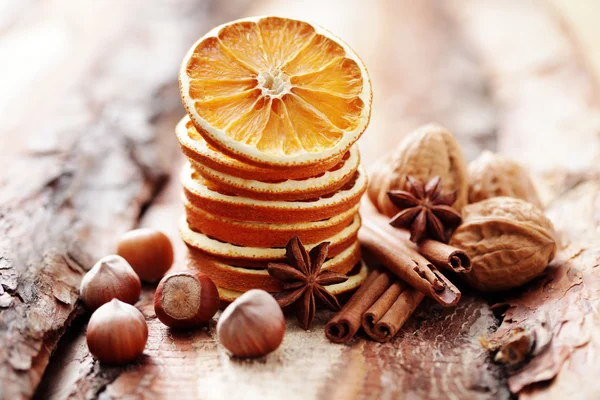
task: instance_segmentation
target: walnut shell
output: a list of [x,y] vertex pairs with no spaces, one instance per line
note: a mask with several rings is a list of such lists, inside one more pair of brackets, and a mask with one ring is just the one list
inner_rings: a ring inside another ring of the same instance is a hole
[[388,190],[403,190],[405,185],[406,176],[410,175],[421,181],[426,182],[435,176],[440,176],[443,192],[457,191],[457,199],[453,207],[459,211],[467,204],[468,196],[467,167],[461,148],[451,133],[441,126],[434,124],[428,124],[410,133],[399,145],[393,153],[386,166],[379,172],[384,175],[381,179],[372,180],[380,185],[376,204],[379,211],[390,217],[398,212],[397,208],[392,204],[387,195]]
[[378,206],[378,198],[382,183],[384,179],[387,175],[391,173],[390,160],[391,154],[389,154],[381,159],[372,166],[368,171],[369,180],[367,192],[367,196],[375,206]]
[[543,207],[536,190],[528,173],[519,163],[488,151],[485,151],[476,159],[471,162],[468,167],[469,195],[469,202],[473,203],[493,197],[504,196],[519,198],[534,204],[542,209]]
[[509,197],[494,197],[464,207],[462,212],[463,222],[454,233],[449,244],[465,251],[471,260],[472,270],[464,276],[469,284],[479,290],[486,292],[500,291],[520,286],[540,275],[555,255],[556,247],[553,225],[540,209],[532,204],[523,200]]

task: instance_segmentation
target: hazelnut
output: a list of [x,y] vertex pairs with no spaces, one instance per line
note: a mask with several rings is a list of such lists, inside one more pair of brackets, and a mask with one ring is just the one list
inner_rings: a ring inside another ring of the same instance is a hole
[[133,269],[125,259],[117,255],[109,255],[98,261],[86,274],[81,281],[80,290],[80,295],[82,300],[89,309],[94,310],[114,298],[133,305],[139,298],[141,291],[141,283],[139,278]]
[[209,277],[197,271],[180,271],[165,276],[160,282],[155,293],[154,304],[156,316],[164,324],[173,328],[189,328],[208,322],[214,315],[218,309],[220,302],[219,294],[216,286]]
[[114,299],[99,308],[93,313],[87,326],[86,337],[88,347],[91,353],[101,362],[112,364],[122,364],[132,361],[142,354],[148,338],[148,328],[144,317],[138,308]]
[[463,276],[470,285],[481,291],[488,292],[506,290],[520,286],[540,275],[555,255],[556,247],[553,225],[540,209],[532,204],[523,200],[509,197],[494,197],[463,207],[463,222],[454,233],[450,241],[450,245],[464,250],[471,260],[472,270]]
[[169,269],[173,263],[174,258],[173,247],[168,237],[163,233],[153,229],[147,228],[130,230],[122,236],[117,247],[117,253],[129,262],[142,281],[155,282],[161,279]]
[[217,335],[222,345],[234,355],[240,357],[258,357],[263,356],[277,349],[282,342],[285,331],[285,318],[279,305],[272,295],[262,290],[254,289],[243,294],[225,309],[217,324]]

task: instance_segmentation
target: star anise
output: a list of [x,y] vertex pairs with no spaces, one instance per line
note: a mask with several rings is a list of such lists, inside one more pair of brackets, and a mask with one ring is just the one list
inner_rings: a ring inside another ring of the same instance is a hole
[[268,263],[268,273],[283,282],[283,290],[274,296],[282,308],[295,303],[296,316],[302,328],[309,329],[316,313],[316,300],[332,311],[340,310],[340,305],[336,297],[327,290],[324,285],[336,284],[346,281],[349,277],[330,271],[320,271],[328,255],[329,242],[324,242],[316,246],[308,254],[298,236],[294,236],[288,243],[286,247],[287,264],[281,263]]
[[446,232],[451,230],[460,224],[462,216],[451,206],[456,200],[457,192],[441,194],[441,179],[438,175],[424,184],[408,175],[405,190],[397,190],[388,192],[389,200],[401,210],[391,219],[390,224],[395,227],[409,229],[411,234],[410,240],[416,243],[427,237],[438,241],[447,242]]

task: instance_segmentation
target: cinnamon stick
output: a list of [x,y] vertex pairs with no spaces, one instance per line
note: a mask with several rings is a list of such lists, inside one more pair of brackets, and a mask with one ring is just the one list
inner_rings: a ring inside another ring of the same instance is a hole
[[325,326],[325,333],[328,339],[336,343],[345,343],[354,336],[361,326],[363,313],[372,306],[388,288],[391,284],[393,279],[389,274],[384,271],[378,270],[373,270],[362,285],[345,305]]
[[437,268],[449,270],[458,273],[468,273],[471,269],[471,261],[469,257],[465,252],[447,244],[434,240],[426,239],[418,244],[418,250],[423,256],[434,264]]
[[386,291],[363,315],[362,322],[362,326],[368,336],[377,341],[382,342],[386,342],[392,339],[414,311],[424,297],[424,294],[410,287],[401,281],[396,280]]
[[461,292],[424,257],[413,247],[409,244],[401,231],[390,226],[386,217],[378,213],[370,201],[364,199],[361,205],[362,225],[358,235],[361,244],[375,256],[388,270],[414,288],[431,297],[443,306],[447,307],[456,305],[460,298]]
[[405,229],[395,228],[399,234],[405,238],[404,243],[411,248],[416,248],[418,252],[438,268],[451,271],[455,273],[468,273],[471,269],[471,261],[469,256],[463,251],[440,241],[429,239],[424,239],[416,245],[410,241],[410,232]]

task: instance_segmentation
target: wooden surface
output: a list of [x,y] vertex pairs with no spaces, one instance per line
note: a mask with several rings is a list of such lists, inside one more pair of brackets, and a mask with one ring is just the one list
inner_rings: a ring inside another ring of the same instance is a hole
[[[541,0],[363,1],[178,1],[150,5],[141,1],[102,1],[41,0],[29,2],[0,2],[0,54],[4,96],[0,99],[2,150],[0,186],[0,399],[37,398],[309,398],[510,398],[511,392],[523,398],[598,398],[600,282],[596,266],[600,263],[598,155],[600,120],[597,77],[589,72],[595,61],[581,28],[571,34],[561,16],[571,20],[578,12],[557,10]],[[374,93],[372,123],[360,142],[363,160],[368,166],[412,129],[429,121],[441,122],[456,134],[470,160],[484,147],[513,156],[533,171],[559,236],[562,247],[546,275],[519,292],[487,300],[466,290],[457,309],[446,310],[426,301],[392,343],[381,345],[359,337],[344,345],[333,345],[324,338],[323,327],[331,314],[320,312],[312,330],[304,333],[290,317],[282,348],[262,360],[248,361],[230,359],[215,338],[215,322],[198,331],[175,333],[156,321],[151,303],[153,287],[146,287],[138,305],[148,320],[151,338],[140,362],[122,368],[101,366],[88,354],[83,330],[88,317],[77,302],[79,279],[98,257],[113,251],[118,234],[139,224],[165,230],[176,244],[176,268],[182,268],[185,248],[177,237],[176,222],[182,211],[177,173],[182,162],[172,130],[183,109],[179,102],[176,80],[178,64],[188,46],[212,26],[237,17],[258,14],[279,14],[316,21],[345,39],[362,57],[370,71]],[[552,339],[525,367],[510,371],[492,362],[479,340],[484,336],[492,338],[525,327]],[[490,309],[495,301],[510,305],[503,320]]]

